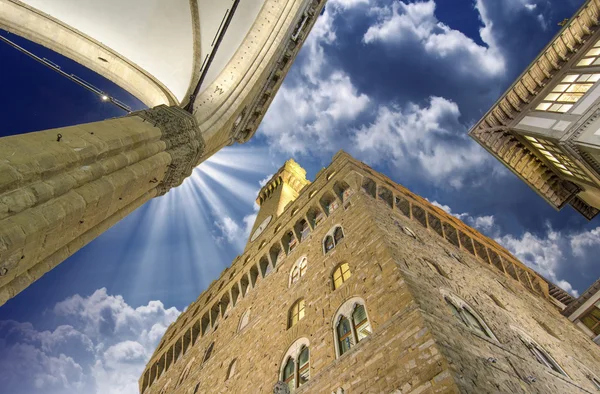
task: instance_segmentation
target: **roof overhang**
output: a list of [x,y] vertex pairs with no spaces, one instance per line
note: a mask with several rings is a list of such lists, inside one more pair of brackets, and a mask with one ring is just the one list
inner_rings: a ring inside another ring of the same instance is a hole
[[568,62],[585,42],[585,38],[594,33],[598,28],[600,16],[600,0],[588,0],[577,12],[492,107],[469,131],[470,136],[525,182],[557,210],[569,203],[589,220],[598,214],[598,210],[577,197],[580,188],[571,182],[564,179],[541,160],[513,134],[512,129],[519,114],[537,95],[551,78]]

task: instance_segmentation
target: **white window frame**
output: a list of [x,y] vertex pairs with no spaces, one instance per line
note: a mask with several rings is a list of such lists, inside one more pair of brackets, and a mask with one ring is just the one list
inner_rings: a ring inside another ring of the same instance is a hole
[[344,302],[337,310],[332,321],[332,325],[334,338],[334,343],[336,355],[336,358],[341,357],[339,345],[339,341],[337,327],[342,317],[344,317],[349,320],[352,333],[351,338],[351,349],[358,344],[357,338],[358,338],[355,328],[352,315],[357,305],[362,305],[365,311],[369,325],[371,326],[371,330],[373,330],[372,321],[370,317],[366,303],[361,297],[352,297]]
[[[439,290],[443,296],[444,303],[448,301],[454,304],[457,309],[465,309],[477,319],[479,323],[483,328],[487,335],[487,339],[490,339],[498,342],[497,338],[481,316],[471,305],[455,294],[451,292],[444,289]],[[468,324],[463,322],[463,326],[471,331],[476,334],[481,335],[478,331],[473,328]]]

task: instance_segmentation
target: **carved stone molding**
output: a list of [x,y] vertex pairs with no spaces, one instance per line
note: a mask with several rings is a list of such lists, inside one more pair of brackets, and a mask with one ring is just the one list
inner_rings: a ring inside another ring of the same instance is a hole
[[281,381],[278,381],[275,385],[273,389],[273,394],[290,394],[290,390],[288,385],[285,383]]
[[181,184],[185,178],[191,175],[193,169],[199,162],[205,150],[205,142],[203,138],[199,127],[193,115],[181,108],[162,105],[153,108],[132,113],[128,116],[138,116],[162,130],[161,140],[166,141],[166,152],[170,154],[172,158],[172,162],[168,167],[166,174],[163,180],[157,187],[159,195],[163,195],[172,188]]

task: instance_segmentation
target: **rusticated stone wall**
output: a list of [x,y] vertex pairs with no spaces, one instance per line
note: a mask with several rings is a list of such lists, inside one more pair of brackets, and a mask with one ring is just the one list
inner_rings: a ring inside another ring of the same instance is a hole
[[[269,393],[280,379],[284,357],[291,344],[302,337],[310,344],[310,380],[295,393],[582,393],[595,391],[588,374],[599,374],[600,350],[557,311],[549,300],[545,282],[493,241],[345,154],[339,152],[334,159],[267,228],[180,317],[167,331],[140,379],[140,391],[144,393]],[[345,301],[355,297],[364,300],[373,333],[340,357],[336,356],[334,330],[336,311]],[[463,299],[481,316],[496,338],[485,337],[467,328],[454,317],[444,298],[448,293]],[[538,363],[516,334],[520,328],[548,351],[570,377],[563,376]],[[303,239],[297,231],[298,245],[290,251],[286,234],[304,219],[308,220],[312,230]],[[306,316],[294,326],[288,329],[288,312],[293,303],[302,298],[306,301]],[[331,251],[324,253],[322,242],[331,229],[339,225],[344,229],[344,239]],[[342,262],[348,263],[353,275],[338,289],[333,289],[332,272]],[[297,283],[289,285],[291,269],[303,256],[309,261],[306,273]],[[266,260],[274,269],[263,278],[261,264]],[[249,324],[239,331],[241,317],[250,310]],[[323,218],[315,227],[314,210],[322,211]],[[235,359],[235,373],[228,377],[228,369]],[[332,197],[339,206],[334,210],[328,209]],[[213,343],[210,358],[204,360],[206,351]],[[284,253],[276,260],[276,252],[280,247]]]

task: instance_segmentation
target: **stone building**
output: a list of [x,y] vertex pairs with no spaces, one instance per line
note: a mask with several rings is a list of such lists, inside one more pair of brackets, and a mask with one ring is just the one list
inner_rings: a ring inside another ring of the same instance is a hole
[[600,279],[595,282],[579,297],[567,305],[563,312],[563,315],[576,324],[581,330],[598,344],[600,345]]
[[312,27],[325,4],[325,0],[182,0],[157,1],[135,0],[52,0],[0,0],[0,27],[46,46],[113,80],[152,107],[120,118],[0,138],[0,306],[141,205],[181,184],[194,168],[225,146],[247,142],[255,132]]
[[570,205],[588,219],[595,217],[600,209],[600,95],[600,6],[600,0],[586,0],[583,5],[492,107],[473,127],[469,133],[473,138],[557,210]]
[[600,390],[600,349],[560,313],[556,303],[552,302],[547,282],[492,240],[341,151],[328,167],[319,172],[312,183],[306,180],[304,170],[290,159],[259,192],[260,210],[245,251],[168,328],[138,382],[141,394],[251,393],[284,392],[286,387],[297,393],[594,393]]

